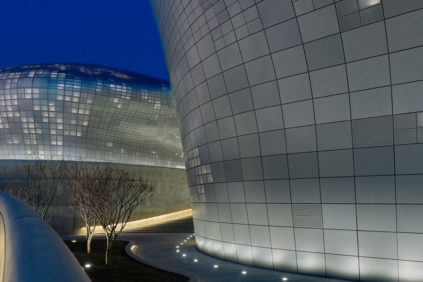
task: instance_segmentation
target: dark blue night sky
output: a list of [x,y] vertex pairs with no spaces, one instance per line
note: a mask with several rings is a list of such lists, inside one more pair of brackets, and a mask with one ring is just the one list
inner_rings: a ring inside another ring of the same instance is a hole
[[116,67],[133,71],[161,78],[168,79],[165,61],[155,21],[150,6],[149,0],[85,0],[61,1],[55,0],[6,0],[1,2],[0,31],[0,67],[14,65],[53,62],[67,62],[90,63]]

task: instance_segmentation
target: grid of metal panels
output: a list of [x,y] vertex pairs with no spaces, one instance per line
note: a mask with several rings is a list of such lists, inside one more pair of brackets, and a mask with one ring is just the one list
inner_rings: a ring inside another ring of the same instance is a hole
[[168,82],[131,72],[102,66],[81,64],[40,64],[38,65],[27,65],[0,69],[0,159],[12,159],[29,160],[34,159],[65,160],[99,162],[110,162],[176,168],[184,168],[183,155],[174,102],[169,87]]
[[263,267],[353,279],[423,281],[423,0],[194,0],[152,0],[164,47],[180,121],[190,187],[197,244],[200,249],[210,254],[230,260]]

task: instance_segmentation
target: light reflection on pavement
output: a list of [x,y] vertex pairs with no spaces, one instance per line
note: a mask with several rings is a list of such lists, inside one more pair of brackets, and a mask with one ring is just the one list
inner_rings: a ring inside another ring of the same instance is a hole
[[346,281],[313,276],[281,272],[269,270],[237,264],[212,257],[198,251],[195,246],[195,240],[191,233],[133,233],[122,235],[120,239],[131,241],[126,248],[127,253],[141,262],[158,268],[191,277],[191,281],[295,281]]

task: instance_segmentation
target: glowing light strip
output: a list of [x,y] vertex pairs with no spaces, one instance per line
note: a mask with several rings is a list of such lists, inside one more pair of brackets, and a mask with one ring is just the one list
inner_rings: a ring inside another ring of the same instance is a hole
[[[175,220],[190,217],[192,216],[192,209],[187,209],[180,211],[166,214],[149,218],[138,220],[128,222],[124,230],[146,227]],[[79,229],[79,230],[76,235],[85,235],[86,233],[86,228],[84,227]],[[95,233],[98,234],[103,234],[103,230],[102,230],[101,226],[96,226]]]

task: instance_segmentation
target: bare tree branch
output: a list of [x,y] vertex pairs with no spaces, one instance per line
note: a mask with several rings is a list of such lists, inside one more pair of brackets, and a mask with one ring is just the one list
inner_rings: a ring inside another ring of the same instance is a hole
[[64,187],[67,187],[70,203],[75,212],[81,217],[85,225],[86,229],[87,253],[91,253],[91,243],[97,221],[92,210],[91,204],[92,200],[91,198],[95,195],[92,190],[97,180],[96,169],[97,171],[97,166],[89,169],[83,168],[79,163],[73,163],[67,170],[68,177]]
[[44,220],[48,222],[50,218],[48,216],[49,210],[55,197],[58,187],[62,182],[65,170],[65,166],[64,161],[52,161],[39,159],[31,163],[24,164],[23,169],[24,179],[19,181],[16,176],[14,181],[9,182],[8,186],[5,190],[8,192],[13,194],[20,198],[33,208],[34,211]]
[[96,219],[105,232],[106,238],[106,248],[105,261],[106,265],[110,265],[110,256],[113,243],[125,227],[132,214],[137,207],[141,205],[150,197],[153,190],[153,185],[146,183],[141,177],[131,176],[128,172],[108,163],[105,167],[96,169],[96,175],[97,179],[96,183],[92,185],[91,196],[89,197],[90,205]]

